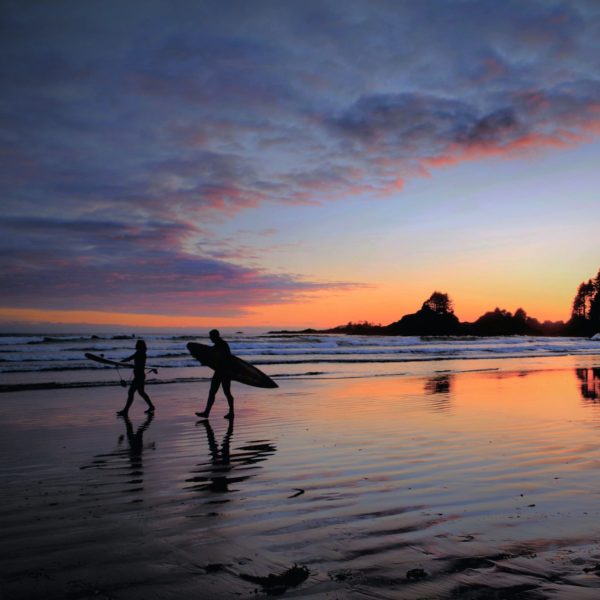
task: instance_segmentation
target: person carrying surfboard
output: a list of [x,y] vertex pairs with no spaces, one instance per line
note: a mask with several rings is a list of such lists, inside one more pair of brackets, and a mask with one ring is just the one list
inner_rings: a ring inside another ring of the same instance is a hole
[[117,415],[123,416],[127,416],[130,407],[133,402],[135,390],[146,402],[149,408],[144,412],[150,414],[155,412],[155,407],[151,401],[150,397],[145,393],[145,372],[147,347],[144,340],[138,340],[136,344],[136,352],[122,361],[125,362],[134,361],[133,372],[134,370],[134,376],[129,389],[126,405],[122,410],[117,412]]
[[206,407],[204,411],[194,413],[201,418],[208,418],[211,409],[214,403],[219,386],[221,386],[228,401],[229,411],[224,417],[228,419],[234,419],[234,399],[230,390],[231,382],[230,367],[231,351],[228,344],[220,335],[218,330],[214,329],[209,332],[209,336],[214,345],[213,349],[215,361],[214,374],[212,378],[209,394],[207,401]]

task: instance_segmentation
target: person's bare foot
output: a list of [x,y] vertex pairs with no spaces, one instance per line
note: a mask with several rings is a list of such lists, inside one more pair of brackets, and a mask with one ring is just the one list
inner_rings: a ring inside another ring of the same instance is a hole
[[209,418],[209,414],[205,411],[201,412],[196,412],[195,415],[203,419],[207,419]]
[[234,415],[235,416],[233,412],[230,412],[225,415],[224,416],[225,419],[230,419],[230,420],[234,419]]
[[120,410],[122,411],[117,411],[117,416],[126,416],[128,415],[128,411],[126,410]]
[[145,412],[144,410],[145,414],[154,414],[155,410],[155,407],[149,407]]

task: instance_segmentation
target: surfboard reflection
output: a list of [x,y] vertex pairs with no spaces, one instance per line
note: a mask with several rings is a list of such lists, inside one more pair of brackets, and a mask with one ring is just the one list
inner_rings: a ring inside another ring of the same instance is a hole
[[[146,449],[156,449],[155,443],[144,444],[144,434],[149,428],[154,418],[154,414],[148,414],[144,422],[135,429],[128,416],[122,416],[125,426],[125,435],[121,434],[118,439],[118,449],[111,452],[95,455],[90,464],[82,466],[81,469],[95,469],[107,472],[115,477],[101,485],[110,487],[107,492],[112,493],[111,487],[117,486],[118,490],[124,493],[137,493],[143,491],[143,454]],[[128,468],[124,469],[123,461],[128,463]],[[127,446],[122,445],[126,438]]]
[[231,445],[234,429],[234,421],[230,420],[220,446],[218,443],[213,429],[208,420],[198,421],[197,426],[205,430],[209,451],[209,461],[196,464],[196,469],[192,471],[192,476],[185,481],[192,484],[185,489],[220,493],[233,492],[238,490],[230,487],[234,484],[242,482],[252,477],[261,466],[259,463],[265,461],[276,452],[276,446],[265,440],[252,441],[231,451]]

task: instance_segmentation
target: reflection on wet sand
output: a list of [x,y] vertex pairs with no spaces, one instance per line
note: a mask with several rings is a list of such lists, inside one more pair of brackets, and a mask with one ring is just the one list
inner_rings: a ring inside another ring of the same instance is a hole
[[582,368],[574,370],[580,383],[580,392],[581,396],[584,401],[590,401],[595,403],[600,401],[600,368]]
[[450,408],[450,400],[452,391],[453,375],[449,374],[443,374],[425,379],[424,388],[425,393],[430,396],[434,396],[432,404],[436,410],[445,411]]
[[226,492],[237,491],[230,488],[231,484],[242,482],[253,476],[255,470],[262,468],[257,464],[264,461],[276,451],[276,446],[265,440],[252,441],[245,445],[238,448],[231,455],[230,448],[234,430],[234,420],[229,420],[228,426],[220,446],[217,442],[213,429],[208,420],[202,420],[197,423],[197,427],[205,429],[209,450],[210,461],[198,463],[197,467],[186,481],[192,484],[188,489],[200,491],[207,490],[213,492]]
[[[125,424],[125,435],[121,434],[118,439],[118,449],[108,453],[97,454],[90,464],[82,466],[81,469],[117,470],[118,473],[122,472],[122,460],[127,458],[129,465],[125,475],[128,479],[126,483],[136,486],[122,490],[126,493],[143,491],[143,453],[145,449],[156,449],[156,443],[144,444],[144,434],[148,429],[154,418],[151,412],[146,417],[145,421],[134,430],[133,424],[127,415],[121,417]],[[123,447],[125,436],[127,440],[127,446]]]

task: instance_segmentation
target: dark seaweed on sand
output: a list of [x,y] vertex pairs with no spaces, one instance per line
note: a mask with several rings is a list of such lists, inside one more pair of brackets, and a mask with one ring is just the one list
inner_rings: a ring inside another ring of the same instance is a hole
[[427,573],[424,569],[420,568],[416,568],[409,570],[406,574],[406,579],[411,580],[419,580],[427,578],[428,574]]
[[310,573],[308,567],[295,565],[285,571],[279,574],[272,573],[267,576],[256,576],[245,574],[240,574],[240,577],[246,581],[257,584],[263,587],[264,591],[268,594],[275,595],[283,594],[289,587],[295,587],[299,585],[307,579]]

